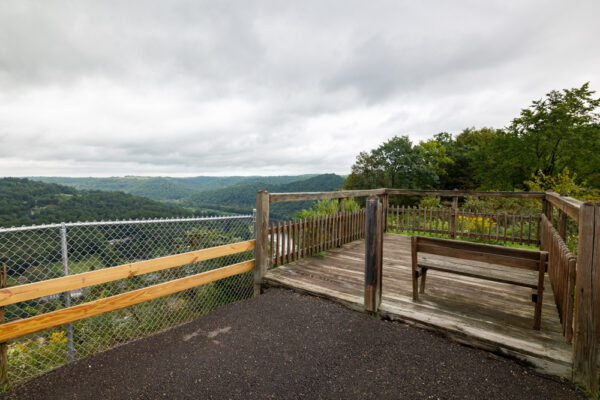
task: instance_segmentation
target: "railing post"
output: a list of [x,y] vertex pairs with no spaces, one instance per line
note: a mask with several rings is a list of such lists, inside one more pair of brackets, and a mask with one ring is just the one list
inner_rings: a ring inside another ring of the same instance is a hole
[[[450,235],[451,239],[456,239],[457,225],[458,201],[458,196],[453,196],[452,203],[451,224],[450,231]],[[458,189],[454,189],[455,192]]]
[[339,223],[338,224],[337,241],[336,239],[337,247],[341,247],[343,242],[342,237],[343,227],[343,223],[342,214],[344,210],[344,199],[342,198],[338,198],[338,212],[337,219]]
[[[262,190],[257,193],[256,208],[255,238],[256,242],[255,249],[255,266],[253,274],[254,288],[254,295],[256,296],[260,294],[263,281],[267,269],[268,259],[268,237],[269,215],[269,194],[266,190]],[[278,242],[276,246],[280,246]]]
[[600,227],[600,205],[587,202],[580,206],[579,225],[578,257],[576,271],[576,290],[575,325],[573,341],[573,364],[575,379],[586,386],[595,396],[598,391],[597,356],[598,349],[597,345],[600,332]]
[[[8,383],[8,359],[7,354],[8,346],[6,342],[2,342],[0,345],[0,390],[4,388]],[[0,288],[4,288],[7,287],[7,268],[5,263],[0,263]],[[0,324],[3,324],[5,319],[5,308],[0,306]]]
[[[68,260],[67,236],[66,226],[63,222],[60,229],[61,245],[61,251],[63,267],[63,275],[68,277],[69,273]],[[74,361],[74,351],[73,330],[73,326],[71,322],[67,326],[67,350],[69,359],[69,363]],[[71,295],[70,291],[63,293],[64,299],[64,307],[68,309],[71,305]]]
[[382,210],[383,216],[383,232],[387,232],[388,224],[388,214],[389,200],[389,196],[386,192],[386,194],[381,195]]
[[558,223],[557,230],[561,238],[566,242],[566,238],[567,226],[568,217],[566,213],[559,209],[558,212]]
[[377,312],[381,299],[382,275],[382,262],[383,210],[382,202],[375,196],[370,196],[367,201],[366,206],[365,231],[365,283],[364,302],[365,310],[369,312]]

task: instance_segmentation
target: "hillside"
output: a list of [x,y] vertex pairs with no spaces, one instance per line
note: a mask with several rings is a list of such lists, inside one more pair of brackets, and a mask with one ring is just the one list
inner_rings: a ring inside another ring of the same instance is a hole
[[[294,182],[282,184],[276,184],[258,181],[254,182],[236,185],[221,189],[197,193],[183,200],[182,204],[191,207],[199,207],[215,209],[232,212],[240,212],[244,213],[249,212],[255,207],[256,193],[258,190],[265,189],[272,193],[279,192],[283,192],[331,191],[339,189],[344,183],[344,179],[340,176],[335,174],[323,174],[306,179]],[[271,208],[271,214],[273,218],[278,219],[291,218],[297,211],[311,207],[314,202],[294,202],[292,203],[282,203],[274,204]]]
[[163,204],[156,201],[120,192],[82,191],[66,186],[33,181],[27,179],[11,178],[0,178],[0,226],[4,227],[59,222],[110,219],[155,218],[182,216],[191,216],[192,212],[181,207]]
[[67,177],[31,177],[33,180],[69,186],[82,190],[119,191],[160,201],[171,200],[179,200],[201,191],[215,190],[235,185],[256,183],[283,184],[307,179],[316,175],[300,175],[298,176],[250,176],[246,177],[238,176],[216,177],[202,176],[182,178],[170,177],[151,177],[133,176],[100,178],[86,177],[81,178]]

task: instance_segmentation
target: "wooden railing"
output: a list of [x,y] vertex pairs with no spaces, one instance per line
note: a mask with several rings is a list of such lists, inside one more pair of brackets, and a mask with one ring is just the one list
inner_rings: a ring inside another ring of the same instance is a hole
[[269,232],[269,267],[275,267],[343,245],[352,241],[364,238],[365,215],[364,208],[350,212],[343,212],[332,215],[320,216],[281,222],[271,225]]
[[[577,260],[575,268],[575,283],[576,289],[574,318],[573,345],[573,365],[575,380],[583,384],[593,393],[597,393],[598,388],[597,361],[600,338],[600,274],[600,204],[586,203],[552,192],[495,192],[451,190],[383,189],[304,193],[284,193],[270,194],[266,191],[257,192],[257,217],[256,232],[257,236],[256,265],[254,272],[255,293],[259,293],[265,272],[270,263],[269,246],[269,203],[290,201],[334,199],[375,196],[379,197],[383,215],[388,215],[389,195],[414,196],[431,195],[452,198],[452,208],[457,210],[459,197],[494,197],[536,199],[542,202],[543,213],[550,217],[554,208],[558,209],[558,222],[556,230],[563,241],[566,236],[567,217],[578,223],[578,241]],[[531,222],[530,230],[515,236],[524,243],[538,241],[535,217],[524,216],[524,224]],[[370,288],[377,287],[371,281],[365,281],[365,294]],[[460,219],[451,217],[450,223],[459,231],[458,223]],[[381,227],[384,231],[390,221],[385,218]],[[521,222],[521,216],[515,216],[515,224]],[[466,235],[480,235],[467,230]],[[495,236],[488,230],[486,234],[489,238]],[[559,278],[552,278],[558,284]],[[455,229],[450,229],[450,237]],[[499,233],[495,233],[499,240]]]
[[573,336],[573,323],[574,301],[576,270],[576,259],[569,250],[566,244],[545,214],[541,216],[541,249],[549,252],[548,267],[548,271],[557,307],[565,338],[570,343]]
[[[251,260],[239,263],[136,290],[96,300],[51,312],[5,323],[0,326],[0,343],[32,333],[112,311],[185,290],[211,282],[250,271],[255,267],[255,260]],[[54,279],[0,289],[0,307],[45,296],[52,295],[139,275],[158,271],[211,259],[253,250],[255,246],[255,240],[242,242],[143,261]]]
[[453,238],[461,238],[476,239],[500,243],[538,244],[539,217],[532,215],[477,212],[459,209],[441,208],[401,207],[388,207],[388,220],[387,231],[393,230],[411,233],[428,233],[446,236]]

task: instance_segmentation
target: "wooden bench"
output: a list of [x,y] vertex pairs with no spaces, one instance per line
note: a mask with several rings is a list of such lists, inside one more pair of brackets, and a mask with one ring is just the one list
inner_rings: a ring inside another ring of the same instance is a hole
[[[540,330],[544,282],[544,278],[548,256],[547,252],[514,248],[453,240],[415,236],[411,237],[413,301],[418,301],[419,291],[424,294],[427,270],[434,270],[531,288],[537,291],[531,298],[535,302],[534,329]],[[498,266],[512,267],[525,271],[507,274],[507,269]],[[479,263],[466,264],[460,260],[478,261]],[[418,256],[421,254],[435,255],[434,257]],[[538,274],[532,273],[526,271],[535,271]],[[419,288],[419,277],[421,280]]]

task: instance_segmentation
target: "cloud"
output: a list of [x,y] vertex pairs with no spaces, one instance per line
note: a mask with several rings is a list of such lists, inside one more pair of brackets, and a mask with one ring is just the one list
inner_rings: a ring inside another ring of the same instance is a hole
[[283,174],[325,172],[347,173],[359,151],[368,150],[396,134],[408,135],[416,142],[441,131],[457,132],[471,126],[503,127],[533,100],[553,89],[579,86],[587,80],[598,89],[600,57],[595,38],[600,36],[600,28],[595,19],[600,11],[600,3],[591,0],[576,2],[416,2],[307,1],[299,3],[268,1],[246,2],[163,1],[43,2],[8,0],[0,5],[0,175],[194,175]]

